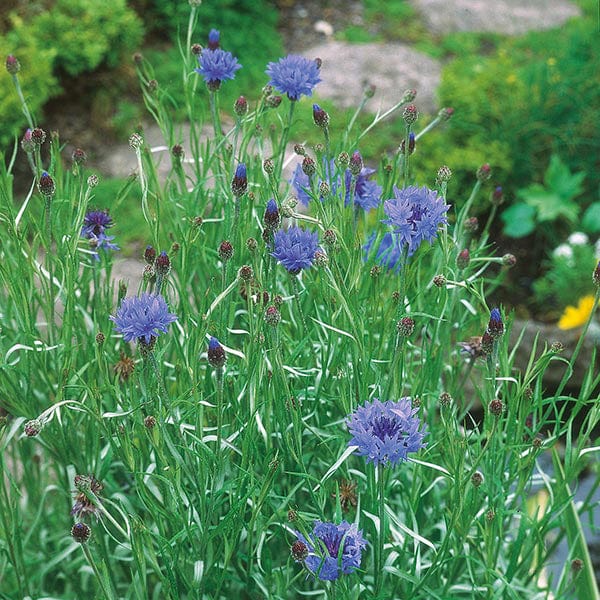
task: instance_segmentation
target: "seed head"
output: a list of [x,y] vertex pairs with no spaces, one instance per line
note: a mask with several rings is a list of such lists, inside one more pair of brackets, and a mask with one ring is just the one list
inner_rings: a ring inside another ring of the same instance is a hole
[[91,529],[87,524],[80,522],[73,524],[71,531],[71,535],[75,542],[82,544],[88,541],[90,537],[91,533]]

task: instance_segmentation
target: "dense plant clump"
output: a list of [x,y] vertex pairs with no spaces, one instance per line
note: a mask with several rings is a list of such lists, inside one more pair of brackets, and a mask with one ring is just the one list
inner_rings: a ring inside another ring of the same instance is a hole
[[[420,130],[414,89],[398,96],[403,125],[393,153],[377,170],[360,149],[381,127],[382,115],[375,116],[364,130],[354,118],[339,135],[333,129],[337,114],[305,98],[319,93],[320,61],[295,55],[264,60],[260,90],[254,95],[239,87],[247,49],[230,46],[228,30],[204,21],[199,0],[162,8],[179,14],[185,4],[189,21],[181,29],[180,106],[153,81],[147,60],[135,58],[147,110],[160,127],[166,144],[151,148],[140,131],[128,138],[137,169],[110,203],[98,202],[98,176],[86,168],[86,152],[79,148],[65,158],[59,134],[41,128],[27,101],[27,65],[14,49],[4,65],[28,120],[14,153],[0,151],[0,295],[2,376],[0,380],[0,563],[2,594],[9,598],[293,598],[309,595],[339,599],[484,597],[558,599],[598,597],[591,560],[581,530],[582,517],[593,509],[589,497],[576,505],[571,491],[584,468],[596,469],[599,376],[592,361],[577,395],[566,389],[600,299],[600,262],[586,274],[591,288],[577,315],[567,314],[565,324],[577,327],[580,341],[568,357],[560,341],[536,339],[530,357],[520,360],[510,307],[497,305],[495,290],[516,259],[489,249],[494,218],[481,225],[472,211],[481,197],[496,209],[503,192],[493,181],[493,169],[482,157],[467,187],[449,193],[453,164],[438,163],[425,182],[417,180],[415,142],[453,114],[443,108],[434,123]],[[127,276],[123,274],[124,230],[133,226],[111,209],[126,199],[137,207],[136,233],[144,240]],[[31,171],[30,191],[22,197],[12,190],[16,162]],[[302,145],[293,132],[296,119],[309,121],[320,141]],[[567,539],[570,560],[548,575],[557,542]],[[220,118],[223,93],[235,94],[234,117],[227,125]],[[565,374],[553,390],[543,383],[544,373],[560,367]],[[206,47],[189,43],[200,20]],[[190,128],[179,128],[171,117],[184,112]],[[167,175],[157,169],[160,161],[171,161]]]

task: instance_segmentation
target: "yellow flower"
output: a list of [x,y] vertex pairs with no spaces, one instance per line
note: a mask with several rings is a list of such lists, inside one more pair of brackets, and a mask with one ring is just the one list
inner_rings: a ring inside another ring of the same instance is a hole
[[571,306],[566,307],[558,323],[558,327],[563,330],[571,329],[579,327],[585,324],[590,316],[594,303],[594,295],[587,295],[579,300],[577,307]]
[[555,66],[557,62],[556,58],[552,57],[549,57],[547,60],[547,65],[551,67]]

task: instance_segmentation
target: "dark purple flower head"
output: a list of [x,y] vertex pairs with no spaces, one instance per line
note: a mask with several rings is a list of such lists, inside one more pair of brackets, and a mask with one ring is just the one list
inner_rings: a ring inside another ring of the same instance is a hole
[[119,250],[118,246],[112,242],[114,236],[107,235],[106,231],[113,226],[113,222],[107,211],[94,211],[89,211],[85,216],[80,236],[89,240],[91,246],[94,250],[94,256],[97,260],[99,255],[95,251],[99,249],[110,250]]
[[298,55],[291,54],[274,62],[270,62],[267,67],[266,72],[270,78],[269,85],[271,85],[280,92],[286,94],[290,100],[298,100],[302,95],[311,96],[314,86],[321,81],[319,74],[319,69],[316,62]]
[[233,194],[237,197],[241,196],[246,193],[247,189],[248,182],[247,175],[247,169],[245,163],[239,163],[236,169],[234,176],[232,180],[231,187]]
[[350,574],[360,567],[362,550],[366,547],[367,543],[356,525],[343,521],[339,525],[323,522],[316,520],[312,532],[306,539],[300,532],[296,531],[297,540],[306,546],[308,553],[303,561],[307,569],[322,581],[335,581],[343,574]]
[[219,48],[220,40],[220,32],[215,29],[211,29],[208,36],[208,48],[211,50],[215,50]]
[[[356,179],[353,199],[354,205],[367,211],[380,205],[382,188],[376,182],[370,180],[376,170],[363,167]],[[307,206],[311,199],[311,182],[299,163],[296,168],[290,182],[300,202]],[[342,179],[333,160],[327,169],[327,160],[323,160],[323,170],[328,180],[326,181],[333,196],[341,197],[342,191]],[[351,203],[352,181],[352,175],[350,169],[345,169],[343,182],[345,187],[344,203],[347,207]],[[319,179],[316,186],[318,190],[323,180]]]
[[438,196],[436,192],[425,187],[419,188],[414,185],[403,189],[394,188],[394,198],[385,201],[384,210],[388,218],[381,222],[391,225],[394,232],[398,237],[398,241],[401,247],[408,246],[408,255],[411,256],[418,248],[423,241],[431,242],[436,238],[439,225],[447,222],[446,213],[449,208],[442,197]]
[[281,220],[279,209],[277,203],[274,199],[270,199],[267,203],[263,219],[263,223],[266,228],[272,230],[276,229],[279,227]]
[[318,234],[298,227],[290,227],[290,229],[277,231],[274,235],[274,250],[271,254],[274,258],[292,274],[297,274],[303,269],[309,268],[313,263],[316,251],[319,249],[318,242]]
[[195,69],[196,72],[202,75],[207,85],[210,89],[216,90],[220,87],[220,83],[225,80],[234,79],[236,71],[242,67],[231,53],[218,48],[214,50],[208,49],[204,50],[198,58],[200,67]]
[[503,335],[504,331],[504,325],[501,314],[500,310],[497,308],[493,308],[490,312],[490,317],[487,329],[490,335],[493,339],[497,339]]
[[367,463],[371,462],[377,465],[381,464],[385,465],[390,464],[394,465],[400,461],[406,461],[408,452],[416,452],[427,444],[422,442],[426,434],[424,428],[420,429],[421,422],[419,418],[413,415],[419,410],[411,406],[410,399],[405,397],[396,402],[392,401],[382,402],[376,398],[372,403],[367,401],[364,406],[358,407],[354,413],[349,417],[347,423],[352,437],[347,446],[358,446],[357,453],[361,456],[365,456]]
[[215,337],[211,337],[209,341],[207,355],[208,361],[211,366],[215,368],[221,369],[225,364],[226,360],[226,356],[225,351],[223,347],[220,343]]
[[151,342],[151,338],[167,332],[169,324],[177,320],[177,316],[169,312],[165,299],[160,295],[144,293],[140,296],[124,298],[116,314],[109,317],[115,324],[115,330],[123,335],[124,340],[128,342],[142,339],[148,346]]

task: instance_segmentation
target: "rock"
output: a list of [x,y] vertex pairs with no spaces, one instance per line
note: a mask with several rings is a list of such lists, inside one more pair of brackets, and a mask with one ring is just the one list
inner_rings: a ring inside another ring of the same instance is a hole
[[375,97],[368,102],[365,109],[371,112],[385,111],[398,102],[406,89],[415,88],[418,93],[415,103],[421,112],[433,113],[437,110],[435,91],[440,81],[441,68],[439,62],[403,44],[379,43],[354,44],[338,41],[333,41],[312,48],[304,54],[308,57],[318,57],[322,59],[321,75],[322,81],[315,89],[315,93],[318,97],[332,100],[339,106],[345,108],[355,107],[360,103],[366,84],[374,84],[377,88]]
[[557,27],[570,18],[581,15],[581,10],[574,4],[566,0],[530,0],[526,2],[519,0],[496,0],[492,2],[488,0],[410,0],[420,13],[428,28],[434,33],[442,34],[460,31],[476,31],[502,33],[512,35],[522,34],[532,30],[542,30]]

